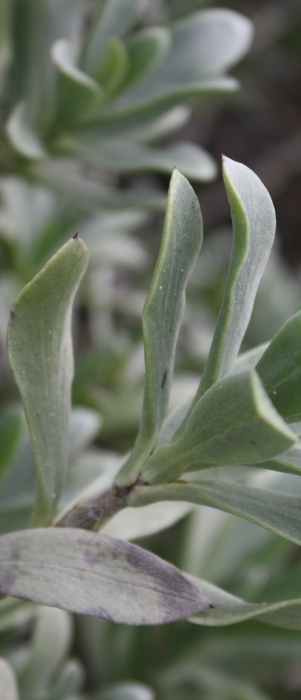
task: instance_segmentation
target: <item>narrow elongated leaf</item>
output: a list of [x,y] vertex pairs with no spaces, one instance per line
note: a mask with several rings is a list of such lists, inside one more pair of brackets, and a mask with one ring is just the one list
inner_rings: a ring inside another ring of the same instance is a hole
[[31,123],[27,105],[25,101],[21,101],[14,109],[6,125],[6,133],[14,149],[24,157],[35,160],[44,158],[46,153],[38,134]]
[[82,63],[84,70],[94,76],[98,74],[101,64],[106,52],[108,43],[111,37],[122,37],[135,23],[142,9],[145,4],[144,0],[106,0],[105,4],[100,6],[100,11],[93,25],[89,35],[83,52]]
[[206,581],[194,578],[192,578],[195,584],[200,586],[201,590],[206,592],[215,607],[209,611],[201,614],[190,619],[192,623],[208,626],[220,626],[234,624],[245,620],[254,619],[276,626],[294,630],[301,630],[301,598],[269,603],[250,603]]
[[68,149],[74,154],[99,167],[103,167],[113,172],[122,173],[150,170],[169,173],[176,167],[188,177],[200,181],[207,181],[213,179],[216,174],[216,166],[214,161],[208,153],[199,146],[188,142],[179,142],[165,147],[157,148],[142,145],[119,137],[112,140],[101,140],[97,138],[73,138],[68,136],[61,140],[60,144],[64,150]]
[[301,420],[301,311],[298,311],[286,322],[273,339],[256,366],[256,369],[272,401],[279,412],[288,422],[296,422]]
[[71,123],[78,122],[88,112],[100,103],[102,96],[102,92],[101,88],[96,81],[78,68],[75,61],[73,49],[71,43],[64,40],[60,40],[53,45],[51,53],[52,60],[56,67],[58,72],[58,101],[56,119],[59,123],[59,128],[63,122]]
[[277,471],[297,475],[301,475],[301,450],[300,446],[298,446],[289,450],[280,456],[271,460],[266,461],[259,465],[263,468],[268,469],[273,471]]
[[12,671],[9,665],[5,660],[0,658],[0,689],[3,700],[19,700],[19,697],[16,680]]
[[134,625],[155,625],[186,618],[210,606],[208,599],[173,566],[137,546],[97,534],[73,529],[48,528],[13,533],[0,537],[0,591],[5,594],[79,613],[102,617],[118,622]]
[[189,417],[179,429],[171,443],[156,450],[146,463],[142,471],[144,480],[149,483],[160,483],[173,480],[189,469],[195,470],[204,466],[256,464],[277,456],[291,447],[296,443],[296,437],[276,411],[265,391],[255,371],[234,374],[217,382],[196,404]]
[[233,222],[233,245],[227,280],[223,299],[212,344],[199,389],[194,401],[209,388],[213,383],[230,372],[236,359],[245,332],[249,322],[257,289],[268,259],[275,235],[275,216],[273,204],[267,191],[257,176],[245,166],[224,157],[223,166],[224,180],[231,209]]
[[88,252],[83,242],[79,239],[71,239],[60,249],[26,287],[20,293],[12,309],[7,338],[9,362],[21,395],[31,438],[38,474],[38,491],[36,503],[36,516],[43,524],[51,521],[64,484],[68,458],[70,395],[73,372],[73,359],[71,329],[71,314],[74,297],[87,265]]
[[202,243],[202,221],[198,201],[194,192],[187,180],[175,169],[173,173],[169,190],[165,222],[161,247],[150,290],[145,303],[142,319],[145,351],[146,381],[142,418],[136,443],[129,459],[117,478],[118,485],[125,485],[136,479],[145,460],[156,442],[167,408],[174,363],[176,344],[185,304],[185,291],[188,279]]
[[165,501],[170,500],[184,500],[201,505],[209,506],[241,517],[265,528],[296,544],[301,544],[301,497],[294,496],[234,483],[223,481],[204,480],[199,482],[175,483],[149,487],[145,486],[136,487],[129,496],[128,505],[133,506],[140,506],[159,500]]

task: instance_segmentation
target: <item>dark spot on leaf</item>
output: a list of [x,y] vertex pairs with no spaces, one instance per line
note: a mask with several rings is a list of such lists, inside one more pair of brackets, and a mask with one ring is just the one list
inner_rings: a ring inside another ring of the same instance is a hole
[[235,436],[230,432],[226,432],[224,433],[224,437],[227,441],[231,442],[235,441]]
[[161,389],[163,389],[166,381],[167,375],[167,370],[164,371],[166,372],[164,372],[161,384]]

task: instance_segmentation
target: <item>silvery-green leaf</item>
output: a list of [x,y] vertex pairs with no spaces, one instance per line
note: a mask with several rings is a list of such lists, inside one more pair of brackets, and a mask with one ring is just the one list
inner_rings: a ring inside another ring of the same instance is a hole
[[101,530],[103,534],[129,541],[137,539],[151,535],[161,531],[173,525],[188,514],[193,508],[190,503],[154,503],[148,506],[141,508],[125,508],[115,515]]
[[119,137],[112,140],[103,140],[92,138],[82,138],[67,136],[60,141],[60,146],[83,159],[95,165],[117,173],[123,173],[141,171],[156,171],[170,173],[174,167],[181,170],[187,177],[200,181],[212,180],[216,174],[216,164],[210,155],[198,145],[188,142],[181,142],[158,148],[146,146]]
[[34,697],[38,697],[44,694],[53,678],[60,669],[68,652],[70,646],[72,635],[72,620],[70,615],[64,611],[58,609],[41,607],[39,610],[34,630],[29,659],[22,671],[19,681],[22,695],[22,700],[30,700]]
[[269,344],[267,343],[262,343],[256,347],[241,354],[237,358],[234,364],[233,368],[233,372],[240,372],[252,369],[257,369],[256,366],[263,354],[266,350]]
[[85,673],[82,664],[76,660],[70,660],[65,665],[62,671],[58,677],[52,690],[47,693],[47,700],[83,700],[81,696],[75,695],[82,689],[85,679]]
[[102,421],[98,412],[84,407],[76,407],[72,409],[70,420],[70,450],[71,454],[75,454],[89,445],[98,434],[101,426]]
[[30,120],[27,103],[24,101],[18,103],[11,114],[6,125],[6,133],[14,149],[24,157],[30,159],[37,160],[45,158],[46,154],[44,147]]
[[257,289],[268,259],[275,235],[275,213],[271,199],[266,189],[257,176],[248,167],[224,157],[223,166],[224,180],[231,209],[233,222],[233,246],[224,295],[209,355],[195,401],[216,381],[231,371],[249,322]]
[[214,79],[238,61],[249,49],[252,36],[252,26],[249,20],[238,13],[225,9],[214,9],[193,13],[184,18],[177,21],[171,27],[172,46],[164,63],[145,80],[130,90],[125,95],[128,101],[134,105],[145,104],[149,105],[162,99],[167,99],[173,94],[182,94],[186,86],[201,84],[202,79]]
[[106,2],[100,6],[98,15],[93,23],[83,52],[82,63],[84,70],[94,76],[99,72],[103,60],[107,49],[108,43],[111,37],[122,37],[136,22],[145,4],[145,0],[106,0]]
[[289,422],[298,422],[301,418],[301,311],[297,311],[282,327],[273,339],[257,364],[256,369],[264,385],[266,390],[279,413]]
[[128,67],[129,60],[126,48],[123,42],[118,37],[112,37],[109,41],[104,59],[102,63],[101,68],[96,77],[98,82],[104,90],[106,100],[109,99],[118,91],[124,80]]
[[267,529],[296,544],[301,544],[301,500],[300,496],[295,496],[235,483],[217,480],[206,480],[191,482],[173,483],[155,486],[137,486],[131,493],[128,499],[128,506],[141,506],[152,502],[172,500],[177,501],[182,500],[197,504],[204,505],[234,514]]
[[194,192],[187,180],[175,169],[173,173],[169,190],[165,222],[161,247],[150,290],[145,303],[142,320],[144,340],[146,372],[146,383],[142,418],[134,450],[116,480],[119,485],[127,485],[136,479],[146,458],[154,447],[167,410],[173,369],[176,344],[185,305],[185,289],[196,258],[202,243],[202,221],[198,201]]
[[235,373],[215,383],[198,401],[170,443],[157,449],[147,461],[142,471],[144,480],[149,483],[161,483],[176,479],[187,470],[194,470],[210,466],[230,466],[260,463],[267,459],[275,457],[286,451],[296,443],[296,437],[276,411],[255,371]]
[[63,40],[58,40],[52,48],[51,57],[53,62],[58,72],[58,81],[57,110],[56,119],[58,123],[57,129],[60,129],[61,125],[66,123],[71,124],[77,122],[100,103],[102,96],[102,92],[101,88],[97,82],[77,67],[75,60],[73,48],[70,42]]
[[169,31],[163,27],[150,27],[137,32],[126,43],[128,54],[129,64],[127,72],[122,83],[122,90],[125,90],[146,76],[152,70],[157,66],[161,64],[169,49],[171,44],[171,39]]
[[300,445],[291,449],[280,456],[270,460],[266,461],[259,465],[260,466],[265,469],[269,469],[273,471],[277,471],[297,475],[301,475],[301,450]]
[[12,670],[6,660],[0,658],[0,686],[1,694],[4,700],[19,700],[19,695],[16,680]]
[[210,611],[202,613],[201,615],[191,618],[190,621],[197,624],[208,626],[222,626],[236,623],[251,619],[256,619],[271,625],[301,631],[301,598],[269,603],[249,603],[206,581],[193,578],[194,583],[200,586],[201,590],[206,592],[214,606]]
[[0,591],[4,594],[79,613],[110,619],[116,622],[134,625],[155,625],[186,618],[206,609],[210,604],[207,598],[173,566],[137,546],[94,533],[65,528],[45,528],[8,534],[0,538]]
[[38,490],[35,511],[35,516],[42,524],[51,522],[63,487],[68,462],[70,395],[73,372],[73,357],[71,331],[71,316],[73,300],[87,265],[88,252],[83,242],[79,239],[71,239],[52,257],[44,267],[20,293],[12,308],[8,332],[8,356],[12,372],[20,392],[29,429],[38,475]]
[[95,700],[155,700],[155,695],[152,689],[145,685],[139,683],[133,682],[129,682],[125,683],[120,683],[109,686],[103,690],[95,696]]

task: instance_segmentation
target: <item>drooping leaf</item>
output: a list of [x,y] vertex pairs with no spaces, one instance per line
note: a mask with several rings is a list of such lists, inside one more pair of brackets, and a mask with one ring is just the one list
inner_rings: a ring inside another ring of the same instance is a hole
[[281,415],[289,422],[296,422],[301,420],[301,311],[297,311],[282,327],[272,340],[257,364],[256,369],[273,403]]
[[4,594],[79,613],[110,619],[117,622],[135,625],[155,625],[186,618],[207,608],[211,603],[173,566],[137,546],[94,533],[65,528],[48,528],[13,533],[0,537],[0,591]]
[[108,46],[111,37],[122,37],[135,23],[145,4],[143,0],[108,0],[100,6],[99,13],[93,23],[83,51],[82,64],[85,71],[93,76],[98,74]]
[[276,626],[301,631],[301,598],[269,603],[249,603],[204,580],[192,578],[195,584],[200,586],[201,590],[206,592],[215,607],[209,611],[201,614],[190,619],[192,623],[208,626],[220,626],[234,624],[245,620],[254,619]]
[[0,686],[1,694],[4,700],[19,700],[19,695],[17,687],[16,679],[7,661],[1,658],[0,661]]
[[213,383],[230,372],[236,359],[242,341],[249,322],[257,289],[268,259],[275,235],[275,217],[274,208],[269,194],[257,176],[248,167],[224,157],[223,166],[224,180],[231,209],[233,222],[233,244],[230,264],[222,303],[211,347],[195,402]]
[[255,371],[233,374],[219,381],[199,399],[189,417],[179,429],[170,443],[156,450],[146,463],[142,471],[143,479],[149,483],[161,483],[174,480],[186,471],[199,469],[207,466],[255,464],[276,456],[287,450],[296,443],[296,437],[276,411],[264,389]]
[[16,105],[10,116],[6,126],[6,133],[14,149],[24,157],[30,159],[37,160],[45,158],[46,152],[38,134],[31,123],[27,104],[24,100]]
[[214,161],[208,153],[199,146],[188,142],[181,142],[158,148],[146,146],[121,138],[101,140],[97,136],[84,138],[68,136],[63,138],[60,143],[64,150],[69,150],[73,154],[95,165],[117,173],[123,173],[141,171],[158,171],[170,174],[175,167],[188,177],[200,181],[208,181],[214,178],[216,174],[216,166]]
[[8,354],[10,365],[21,395],[32,443],[38,475],[38,489],[35,512],[37,520],[43,523],[48,523],[52,520],[64,483],[68,459],[69,433],[70,393],[73,373],[73,360],[71,330],[71,314],[74,297],[87,265],[88,253],[84,243],[79,239],[71,239],[57,252],[45,266],[21,292],[12,308],[10,323],[8,329]]
[[177,501],[182,500],[219,509],[241,517],[265,528],[296,544],[301,544],[301,500],[300,496],[295,496],[235,483],[217,480],[215,481],[204,479],[202,481],[192,482],[171,483],[158,486],[137,486],[131,493],[128,500],[128,506],[140,506],[160,500],[164,501],[171,500]]
[[162,243],[151,286],[144,308],[142,321],[144,338],[146,373],[146,383],[142,417],[138,435],[132,454],[117,478],[118,485],[127,485],[136,479],[143,463],[155,444],[167,409],[174,362],[176,344],[185,304],[185,291],[189,276],[202,243],[202,221],[198,201],[194,192],[187,180],[175,169],[170,183]]

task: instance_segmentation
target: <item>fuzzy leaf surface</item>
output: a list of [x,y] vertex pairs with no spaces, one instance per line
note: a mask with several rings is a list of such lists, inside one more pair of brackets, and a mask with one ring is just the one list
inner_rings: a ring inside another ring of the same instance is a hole
[[259,463],[271,457],[277,456],[291,447],[297,442],[296,437],[277,412],[265,391],[255,371],[233,374],[217,382],[196,404],[189,417],[179,429],[171,443],[156,450],[146,463],[142,472],[144,480],[148,483],[161,483],[176,479],[187,470],[194,470],[208,466],[230,466]]
[[210,602],[178,569],[137,546],[95,533],[65,528],[46,528],[11,533],[0,538],[0,593],[75,612],[100,617],[131,625],[155,625],[186,618],[209,607]]
[[256,370],[261,378],[266,390],[279,413],[289,422],[301,421],[301,311],[298,311],[285,323],[273,339],[256,366]]
[[172,176],[169,190],[165,222],[161,247],[150,290],[145,303],[142,320],[146,371],[146,382],[142,416],[138,435],[133,451],[116,480],[119,485],[126,485],[136,480],[142,465],[156,442],[167,409],[174,363],[176,344],[185,306],[185,289],[196,258],[200,250],[202,242],[202,220],[197,197],[187,180],[175,169]]
[[32,444],[38,475],[38,491],[36,501],[35,514],[37,521],[44,524],[51,522],[63,487],[67,468],[69,443],[69,423],[71,382],[73,377],[73,356],[71,330],[71,316],[73,300],[81,279],[86,269],[88,258],[87,248],[80,239],[70,239],[48,262],[44,267],[20,293],[12,308],[7,338],[9,363],[21,395]]

